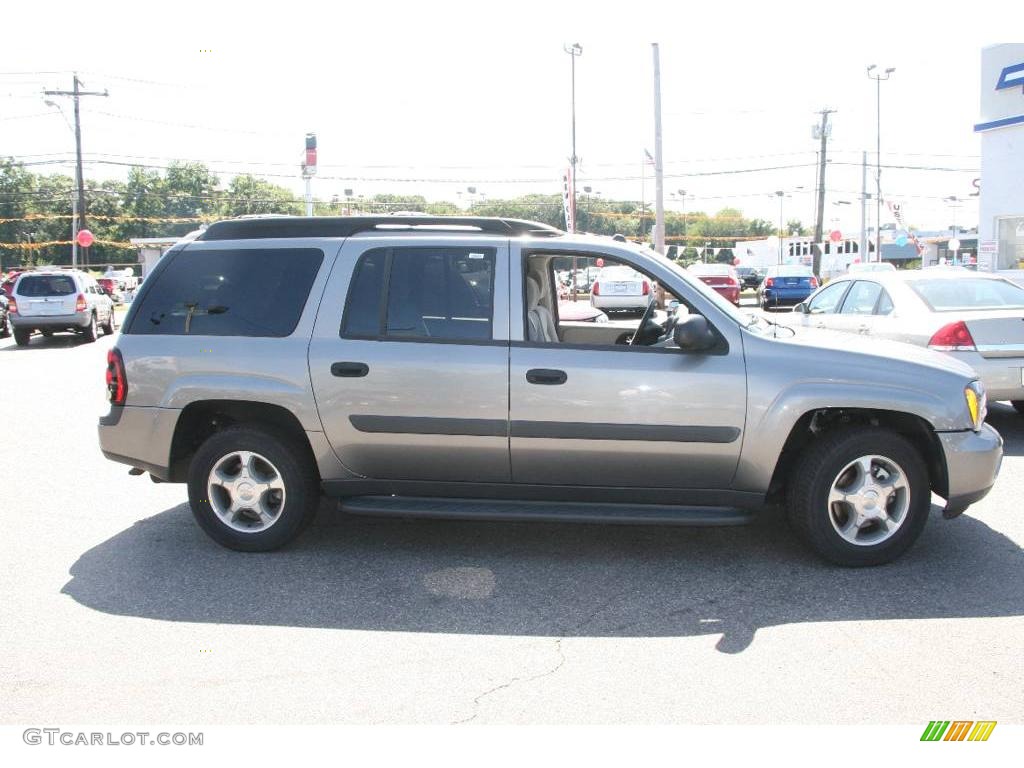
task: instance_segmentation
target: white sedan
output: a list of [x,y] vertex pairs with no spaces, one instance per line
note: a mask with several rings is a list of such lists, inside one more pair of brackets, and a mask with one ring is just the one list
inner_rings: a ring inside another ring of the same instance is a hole
[[925,270],[849,274],[830,282],[794,308],[793,325],[856,333],[868,337],[906,342],[949,354],[971,366],[978,374],[991,400],[1008,400],[1024,415],[1024,287],[998,276],[957,269]]
[[643,275],[628,267],[622,266],[610,266],[602,269],[591,286],[591,306],[606,311],[626,311],[643,312],[654,298],[651,282]]

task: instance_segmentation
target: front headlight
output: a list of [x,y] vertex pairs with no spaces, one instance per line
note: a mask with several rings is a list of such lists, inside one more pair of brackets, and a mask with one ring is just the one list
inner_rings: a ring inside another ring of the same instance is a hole
[[973,429],[979,431],[987,415],[987,398],[984,387],[978,380],[971,382],[964,390],[964,394]]

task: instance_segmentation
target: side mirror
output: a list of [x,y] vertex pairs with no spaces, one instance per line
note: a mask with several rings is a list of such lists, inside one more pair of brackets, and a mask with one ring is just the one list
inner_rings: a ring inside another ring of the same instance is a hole
[[801,302],[794,306],[792,311],[795,313],[807,314],[811,313],[806,302]]
[[703,315],[687,315],[679,320],[674,329],[673,334],[674,341],[681,351],[696,352],[709,350],[716,345],[717,339]]

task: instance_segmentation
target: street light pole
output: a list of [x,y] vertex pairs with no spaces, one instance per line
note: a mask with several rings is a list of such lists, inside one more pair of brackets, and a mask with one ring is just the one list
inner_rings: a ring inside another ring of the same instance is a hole
[[872,64],[867,67],[867,75],[876,81],[876,257],[876,261],[881,261],[881,207],[882,201],[880,175],[881,177],[880,160],[881,155],[880,148],[880,85],[883,80],[888,80],[896,68],[886,68],[882,74],[871,74],[877,69],[877,65]]
[[[579,43],[575,43],[570,46],[563,46],[563,50],[571,56],[571,117],[572,139],[572,152],[570,160],[572,173],[571,184],[571,194],[570,215],[571,221],[567,220],[566,225],[569,232],[575,232],[576,190],[576,181],[578,157],[576,151],[576,125],[575,102],[575,66],[576,58],[582,55],[582,47]],[[574,254],[572,265],[572,301],[577,301],[577,273],[578,263],[577,258]]]

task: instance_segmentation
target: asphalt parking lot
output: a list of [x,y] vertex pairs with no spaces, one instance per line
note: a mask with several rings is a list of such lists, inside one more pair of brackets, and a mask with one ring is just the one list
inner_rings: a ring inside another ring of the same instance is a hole
[[105,409],[103,375],[110,337],[88,345],[65,335],[17,349],[11,339],[0,340],[5,415],[0,443],[4,576],[0,583],[0,711],[1,722],[41,725],[187,723],[922,723],[938,718],[1024,722],[1020,651],[1024,644],[1024,519],[1024,420],[1005,405],[993,405],[990,421],[1007,439],[1002,475],[993,492],[959,519],[944,522],[937,507],[918,544],[896,564],[867,570],[843,570],[820,562],[794,540],[778,511],[766,512],[748,527],[708,529],[349,519],[325,503],[315,524],[291,548],[272,554],[240,554],[219,548],[193,524],[183,486],[154,484],[101,457],[94,426]]

